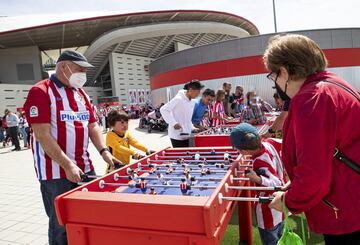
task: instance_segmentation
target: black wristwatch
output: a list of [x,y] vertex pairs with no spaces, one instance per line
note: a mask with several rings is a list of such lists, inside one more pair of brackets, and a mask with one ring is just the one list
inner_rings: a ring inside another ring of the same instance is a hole
[[271,128],[269,128],[268,131],[268,133],[273,134],[277,133]]
[[105,147],[106,148],[101,149],[99,152],[102,157],[102,153],[106,151],[110,152],[110,150],[109,149]]

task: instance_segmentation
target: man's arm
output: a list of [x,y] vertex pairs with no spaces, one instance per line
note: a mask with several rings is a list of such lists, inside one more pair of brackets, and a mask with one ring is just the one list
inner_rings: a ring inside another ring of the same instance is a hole
[[[89,136],[94,145],[99,152],[103,149],[106,148],[107,148],[105,144],[104,140],[102,136],[101,128],[98,126],[97,122],[93,122],[88,125],[89,131]],[[121,162],[114,157],[113,157],[109,151],[103,151],[101,155],[105,162],[109,163],[113,168],[115,168],[114,164],[122,164]]]
[[53,160],[61,166],[64,170],[66,174],[66,178],[70,181],[75,183],[80,181],[81,179],[80,175],[83,174],[82,170],[78,166],[72,162],[69,158],[62,150],[58,144],[52,136],[50,132],[50,124],[46,123],[38,123],[31,125],[36,138],[37,139],[47,155]]
[[160,112],[165,122],[169,124],[169,127],[173,127],[177,129],[181,128],[181,124],[180,126],[173,116],[172,111],[177,105],[180,102],[178,98],[174,97],[174,98],[160,108]]

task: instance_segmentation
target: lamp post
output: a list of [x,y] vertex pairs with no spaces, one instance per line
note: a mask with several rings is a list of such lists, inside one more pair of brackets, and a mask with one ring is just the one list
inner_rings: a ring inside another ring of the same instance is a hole
[[272,0],[273,4],[273,11],[274,23],[275,33],[277,33],[277,28],[276,15],[275,0]]

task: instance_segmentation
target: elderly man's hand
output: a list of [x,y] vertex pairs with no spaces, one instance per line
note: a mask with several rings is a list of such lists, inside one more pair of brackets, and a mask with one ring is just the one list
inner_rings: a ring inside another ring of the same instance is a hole
[[84,174],[82,170],[76,165],[73,163],[72,163],[65,169],[64,169],[66,176],[67,179],[71,182],[76,183],[81,181],[81,179],[80,175]]
[[123,163],[114,157],[110,152],[106,151],[105,150],[102,154],[102,156],[103,160],[109,164],[113,168],[115,168],[115,164],[123,165]]

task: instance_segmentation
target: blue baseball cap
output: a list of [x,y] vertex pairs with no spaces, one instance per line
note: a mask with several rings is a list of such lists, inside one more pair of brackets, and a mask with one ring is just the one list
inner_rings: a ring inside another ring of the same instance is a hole
[[259,135],[256,128],[253,126],[247,123],[242,123],[233,128],[230,134],[230,140],[233,147],[241,149],[243,145],[247,143],[245,137],[246,134],[251,133],[257,138]]

